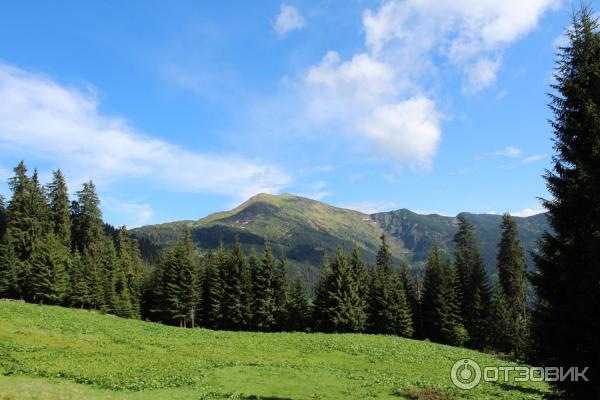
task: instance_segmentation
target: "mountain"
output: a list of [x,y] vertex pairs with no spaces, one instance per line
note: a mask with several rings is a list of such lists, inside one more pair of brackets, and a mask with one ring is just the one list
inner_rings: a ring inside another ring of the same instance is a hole
[[[141,240],[145,258],[156,259],[156,249],[174,242],[181,238],[186,228],[191,229],[192,237],[200,252],[218,247],[221,241],[227,246],[232,244],[237,236],[247,251],[254,246],[259,252],[266,238],[277,255],[284,252],[290,263],[290,270],[301,272],[310,284],[316,280],[324,254],[333,254],[339,245],[349,249],[355,244],[359,246],[365,259],[369,262],[374,262],[381,234],[386,234],[398,265],[405,259],[415,266],[421,265],[434,241],[440,242],[442,246],[452,250],[452,239],[457,228],[457,218],[438,215],[421,215],[405,209],[368,215],[357,211],[336,207],[310,199],[290,194],[275,195],[259,194],[230,211],[216,213],[195,221],[190,220],[140,227],[131,232]],[[466,218],[476,226],[481,242],[482,255],[490,273],[495,273],[495,260],[496,248],[500,235],[501,215],[462,213]],[[524,218],[515,217],[526,251],[534,251],[536,241],[548,227],[545,214]]]

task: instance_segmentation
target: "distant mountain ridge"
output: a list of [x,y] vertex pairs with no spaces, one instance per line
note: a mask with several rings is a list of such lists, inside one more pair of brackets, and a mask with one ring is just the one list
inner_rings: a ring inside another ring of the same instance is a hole
[[[394,257],[398,265],[405,259],[415,266],[422,265],[432,244],[436,241],[451,251],[453,247],[452,240],[457,228],[457,218],[438,215],[421,215],[405,209],[368,215],[357,211],[336,207],[314,200],[290,194],[274,195],[258,194],[232,210],[216,213],[195,221],[179,221],[133,229],[132,233],[144,242],[159,246],[169,245],[182,237],[186,228],[191,229],[193,241],[201,252],[216,248],[221,241],[227,246],[231,245],[237,236],[248,251],[253,247],[259,251],[265,240],[269,241],[276,254],[283,252],[290,262],[290,269],[300,271],[310,283],[316,279],[325,254],[333,254],[339,245],[349,249],[357,244],[368,262],[374,262],[380,235],[384,232],[388,238]],[[473,224],[480,236],[482,256],[489,272],[494,275],[496,248],[500,235],[501,215],[460,213]],[[545,214],[525,218],[515,217],[526,252],[535,250],[536,243],[548,226]]]

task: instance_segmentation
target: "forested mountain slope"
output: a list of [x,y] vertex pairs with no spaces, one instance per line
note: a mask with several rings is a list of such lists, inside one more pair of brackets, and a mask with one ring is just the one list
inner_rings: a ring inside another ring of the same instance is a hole
[[[359,246],[366,260],[373,262],[380,236],[384,232],[388,237],[392,250],[398,265],[405,259],[416,266],[421,264],[434,241],[438,241],[442,247],[452,250],[453,246],[452,240],[457,228],[457,218],[438,215],[421,215],[405,209],[368,215],[352,210],[336,207],[321,202],[290,194],[276,195],[258,194],[233,210],[213,214],[196,221],[189,220],[146,226],[132,230],[133,234],[145,242],[160,246],[169,245],[182,237],[186,227],[191,230],[193,239],[201,252],[218,247],[221,241],[226,246],[232,245],[237,235],[246,249],[258,248],[268,239],[277,255],[283,251],[289,260],[292,271],[300,269],[309,282],[313,282],[321,265],[324,254],[333,254],[338,245],[349,249],[355,244]],[[489,272],[495,273],[495,257],[497,244],[500,236],[501,215],[462,213],[466,218],[475,225],[481,241],[481,252]],[[515,217],[526,252],[534,251],[536,242],[548,226],[544,213],[526,218]],[[155,252],[143,250],[144,257],[152,258]]]

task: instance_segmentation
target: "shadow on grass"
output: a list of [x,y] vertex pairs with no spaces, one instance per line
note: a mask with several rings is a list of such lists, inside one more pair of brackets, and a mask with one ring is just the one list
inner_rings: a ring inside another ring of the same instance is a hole
[[406,390],[397,390],[392,393],[392,395],[411,400],[452,400],[455,398],[447,393],[439,391],[427,389],[410,389]]
[[547,393],[537,388],[533,388],[518,386],[504,382],[502,383],[496,383],[502,390],[507,391],[517,391],[524,394],[529,394],[542,396],[546,394]]

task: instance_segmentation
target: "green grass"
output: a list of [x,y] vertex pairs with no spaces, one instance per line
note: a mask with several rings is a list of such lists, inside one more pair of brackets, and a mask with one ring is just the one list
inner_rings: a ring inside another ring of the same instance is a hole
[[146,322],[122,319],[87,311],[0,301],[0,399],[289,399],[363,399],[367,398],[450,399],[540,399],[547,387],[539,383],[481,384],[471,391],[463,391],[453,386],[449,377],[451,366],[456,360],[467,357],[486,365],[507,365],[488,354],[430,343],[386,336],[285,333],[242,333],[176,328]]

